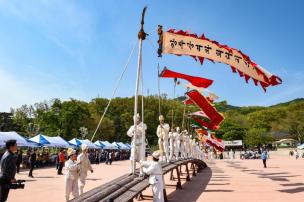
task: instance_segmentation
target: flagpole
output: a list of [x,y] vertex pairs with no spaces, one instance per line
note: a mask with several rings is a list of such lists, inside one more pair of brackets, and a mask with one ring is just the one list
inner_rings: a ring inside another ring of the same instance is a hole
[[139,91],[140,75],[141,68],[142,50],[142,41],[145,40],[146,36],[146,32],[145,34],[143,27],[144,23],[144,17],[147,7],[144,7],[142,14],[141,24],[141,28],[138,34],[139,44],[138,62],[137,71],[136,86],[135,90],[134,107],[134,131],[134,138],[132,154],[133,159],[132,164],[132,173],[135,174],[136,168],[136,163],[135,159],[136,153],[136,147],[137,141],[136,143],[137,133],[137,122],[136,118],[138,111],[138,95]]

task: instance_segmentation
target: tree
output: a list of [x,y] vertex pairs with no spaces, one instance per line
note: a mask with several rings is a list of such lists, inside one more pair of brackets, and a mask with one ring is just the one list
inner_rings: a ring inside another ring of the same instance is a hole
[[265,130],[267,129],[259,128],[250,128],[247,132],[245,136],[245,144],[248,146],[255,146],[264,145],[272,142],[273,140],[272,136]]

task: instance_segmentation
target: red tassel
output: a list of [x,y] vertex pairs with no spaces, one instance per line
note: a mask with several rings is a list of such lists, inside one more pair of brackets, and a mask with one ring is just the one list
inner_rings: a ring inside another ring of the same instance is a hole
[[200,61],[201,65],[203,65],[204,59],[204,57],[198,57],[199,61]]
[[252,78],[254,82],[255,85],[258,86],[258,80],[257,80],[254,78]]
[[243,77],[244,76],[243,72],[242,72],[239,70],[236,71],[239,73],[240,77]]
[[232,72],[235,73],[237,72],[235,67],[231,66]]
[[247,84],[248,82],[250,78],[251,77],[246,74],[244,74],[245,80]]

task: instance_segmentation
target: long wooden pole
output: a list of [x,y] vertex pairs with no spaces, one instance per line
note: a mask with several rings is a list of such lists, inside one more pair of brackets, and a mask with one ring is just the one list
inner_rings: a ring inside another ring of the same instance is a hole
[[133,146],[132,158],[133,156],[132,165],[132,173],[135,174],[136,168],[136,158],[135,160],[136,152],[136,147],[137,141],[136,143],[137,135],[137,122],[138,104],[138,98],[140,79],[141,70],[142,54],[142,43],[144,39],[145,41],[146,34],[144,31],[143,27],[144,23],[144,17],[147,7],[146,7],[143,9],[141,22],[141,28],[138,34],[139,44],[138,62],[137,69],[137,74],[136,83],[134,103],[134,130],[133,143],[132,148]]

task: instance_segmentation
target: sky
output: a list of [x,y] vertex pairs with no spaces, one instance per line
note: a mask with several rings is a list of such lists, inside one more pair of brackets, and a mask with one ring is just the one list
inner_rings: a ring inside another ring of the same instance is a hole
[[[29,0],[25,1],[11,0],[0,0],[0,111],[9,111],[11,107],[15,108],[25,104],[31,104],[55,98],[66,100],[73,98],[88,101],[96,97],[110,97],[118,78],[122,71],[132,49],[136,45],[135,51],[131,58],[129,66],[117,92],[118,97],[129,97],[134,95],[138,49],[136,42],[142,8],[148,6],[145,22],[145,31],[149,33],[148,40],[143,41],[143,62],[144,94],[157,94],[157,63],[162,69],[165,65],[172,70],[192,75],[208,78],[215,81],[209,89],[214,92],[220,97],[219,101],[226,100],[230,105],[243,106],[259,105],[266,106],[287,101],[297,98],[304,97],[304,65],[301,61],[304,54],[304,28],[303,24],[304,16],[304,1],[288,1],[264,0],[248,1],[238,0],[224,1],[193,0],[185,1],[167,1],[155,0],[151,1],[127,0],[119,1],[115,0],[107,1],[95,0],[85,1],[77,0],[73,1],[55,0]],[[199,35],[203,33],[209,38],[238,49],[250,56],[252,60],[259,64],[272,73],[281,77],[283,81],[282,85],[269,87],[266,94],[261,88],[254,85],[252,80],[247,84],[225,64],[205,62],[201,65],[190,57],[186,56],[163,55],[162,59],[158,58],[155,50],[158,36],[156,30],[160,23],[166,30],[170,28],[188,30]],[[165,93],[173,98],[173,79],[161,79],[160,84],[161,93]],[[176,96],[184,95],[185,88],[177,86]]]

